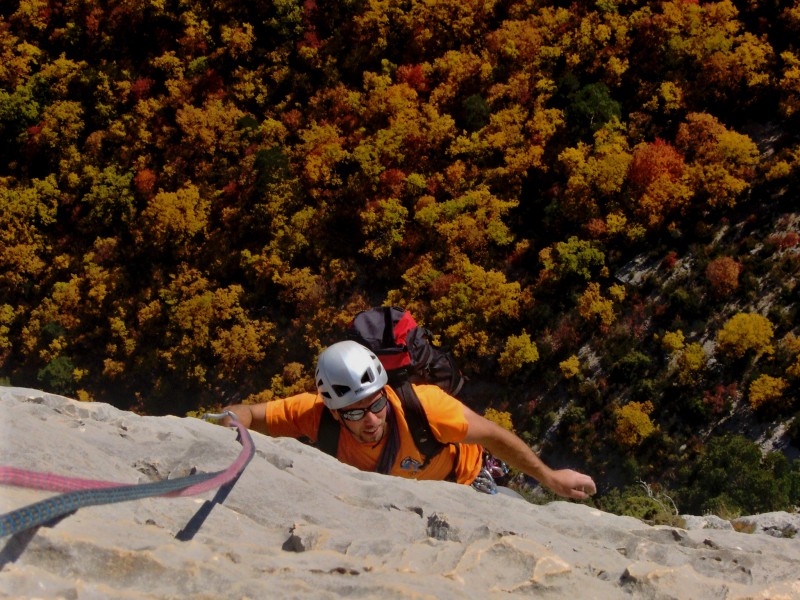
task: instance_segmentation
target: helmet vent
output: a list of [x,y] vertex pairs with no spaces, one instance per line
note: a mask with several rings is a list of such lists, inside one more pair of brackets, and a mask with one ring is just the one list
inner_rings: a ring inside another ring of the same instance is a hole
[[369,369],[367,369],[362,376],[361,381],[362,384],[369,383],[373,381],[372,371]]
[[345,395],[351,391],[351,387],[342,385],[337,385],[333,384],[332,387],[337,396],[341,397]]

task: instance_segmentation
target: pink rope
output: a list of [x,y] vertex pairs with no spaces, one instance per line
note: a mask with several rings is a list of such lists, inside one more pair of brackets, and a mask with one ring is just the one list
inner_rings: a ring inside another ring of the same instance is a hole
[[252,458],[255,452],[255,448],[251,437],[247,429],[236,420],[233,420],[229,423],[236,426],[239,435],[238,439],[242,445],[242,449],[236,460],[226,469],[220,472],[217,476],[210,479],[177,491],[165,494],[168,497],[180,497],[196,495],[224,485],[234,479],[241,473]]
[[[45,472],[38,472],[0,465],[0,484],[35,489],[62,492],[67,492],[128,486],[132,484],[107,481],[67,477]],[[179,490],[163,494],[166,497],[182,497],[200,494],[221,486],[229,482],[241,473],[254,454],[254,445],[247,429],[237,421],[231,421],[231,425],[235,425],[239,434],[239,440],[242,445],[242,449],[236,460],[226,469],[220,472],[214,477]]]
[[0,466],[0,484],[43,490],[64,492],[103,488],[118,487],[128,484],[104,481],[64,477],[51,473],[30,471],[8,466]]

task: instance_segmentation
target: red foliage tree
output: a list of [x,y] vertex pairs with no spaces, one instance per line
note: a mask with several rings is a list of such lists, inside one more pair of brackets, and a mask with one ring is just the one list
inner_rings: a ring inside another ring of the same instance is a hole
[[672,180],[680,179],[684,171],[684,159],[674,146],[658,137],[653,143],[641,144],[634,149],[633,156],[628,176],[629,182],[636,191],[644,193],[651,184],[661,177],[667,177]]

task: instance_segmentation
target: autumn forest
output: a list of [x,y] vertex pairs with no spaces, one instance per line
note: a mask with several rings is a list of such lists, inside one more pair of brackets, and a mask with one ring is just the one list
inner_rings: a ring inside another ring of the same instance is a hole
[[0,383],[41,389],[153,415],[195,413],[233,402],[269,400],[312,388],[313,362],[320,349],[340,338],[357,311],[382,303],[403,306],[453,350],[469,380],[462,399],[513,429],[552,463],[586,469],[601,485],[596,504],[606,510],[667,523],[679,513],[734,515],[800,506],[800,202],[800,1],[600,0],[574,3],[543,0],[251,0],[8,0],[0,5]]

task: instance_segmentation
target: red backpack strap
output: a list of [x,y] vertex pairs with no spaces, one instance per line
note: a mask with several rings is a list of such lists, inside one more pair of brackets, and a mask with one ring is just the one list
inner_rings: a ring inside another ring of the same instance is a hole
[[374,351],[389,372],[405,368],[411,363],[406,346],[406,338],[409,332],[417,325],[411,314],[402,308],[394,306],[387,307],[376,307],[359,312],[352,320],[347,332],[347,337]]

